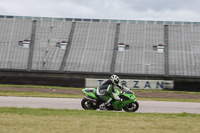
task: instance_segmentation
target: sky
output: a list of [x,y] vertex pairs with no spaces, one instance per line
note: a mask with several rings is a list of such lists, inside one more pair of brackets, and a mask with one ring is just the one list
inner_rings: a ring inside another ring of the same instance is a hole
[[43,17],[71,18],[78,18],[101,19],[108,19],[129,20],[143,20],[166,21],[181,21],[200,22],[200,10],[199,6],[200,4],[200,0],[0,0],[0,15],[24,16]]

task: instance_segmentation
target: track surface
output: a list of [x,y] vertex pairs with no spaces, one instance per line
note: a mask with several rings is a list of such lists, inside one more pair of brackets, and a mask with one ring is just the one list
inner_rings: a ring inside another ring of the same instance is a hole
[[[68,98],[49,98],[29,97],[12,97],[0,96],[0,107],[19,107],[38,108],[45,108],[64,109],[81,109],[82,111],[82,108],[80,104],[82,99]],[[191,113],[195,113],[200,114],[200,103],[180,102],[173,102],[155,101],[138,101],[140,106],[137,112],[146,113],[180,113],[184,112]]]

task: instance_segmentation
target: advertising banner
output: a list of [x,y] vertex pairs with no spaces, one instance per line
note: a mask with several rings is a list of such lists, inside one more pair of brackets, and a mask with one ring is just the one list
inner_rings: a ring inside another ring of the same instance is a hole
[[[129,79],[120,79],[120,83],[122,86],[127,87],[131,89],[155,89],[159,90],[168,89],[173,89],[173,81],[165,80],[145,80]],[[89,88],[94,88],[98,87],[106,81],[108,79],[95,79],[87,78],[86,81],[86,86],[84,87]]]

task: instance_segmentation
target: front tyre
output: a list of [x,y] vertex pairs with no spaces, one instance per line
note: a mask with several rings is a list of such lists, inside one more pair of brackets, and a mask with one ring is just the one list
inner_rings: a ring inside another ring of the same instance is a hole
[[81,105],[83,109],[88,110],[96,110],[98,108],[96,104],[96,102],[89,100],[85,98],[83,98],[81,102]]
[[133,102],[129,104],[124,107],[123,108],[124,111],[129,112],[134,112],[138,110],[139,106],[138,102],[136,101],[137,102]]

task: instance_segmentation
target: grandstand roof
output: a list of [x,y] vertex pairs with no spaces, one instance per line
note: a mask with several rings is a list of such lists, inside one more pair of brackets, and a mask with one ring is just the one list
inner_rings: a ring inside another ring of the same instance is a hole
[[56,20],[67,21],[71,21],[88,22],[102,22],[119,23],[130,23],[141,24],[139,23],[144,24],[155,24],[172,25],[181,24],[185,25],[183,24],[196,25],[196,24],[199,25],[200,23],[200,22],[196,22],[182,21],[161,21],[145,20],[127,20],[111,19],[97,19],[81,18],[63,18],[47,17],[41,17],[25,16],[18,16],[4,15],[0,15],[0,18],[5,18],[16,19],[33,20],[53,20],[51,21]]

